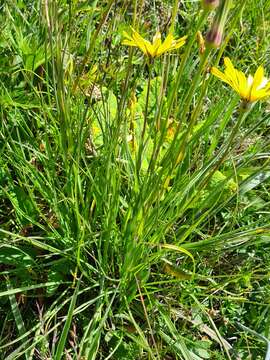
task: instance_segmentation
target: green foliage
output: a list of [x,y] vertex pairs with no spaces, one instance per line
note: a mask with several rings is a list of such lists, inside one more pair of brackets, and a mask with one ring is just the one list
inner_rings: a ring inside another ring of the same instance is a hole
[[[263,62],[268,73],[269,61],[267,54],[269,14],[269,1],[235,1],[226,24],[224,42],[220,49],[199,54],[196,36],[198,29],[205,35],[214,17],[201,11],[199,2],[161,1],[42,1],[6,0],[0,6],[0,252],[0,322],[0,359],[185,359],[263,359],[266,351],[256,334],[269,337],[269,274],[270,204],[269,131],[269,111],[267,103],[257,103],[246,112],[241,111],[238,96],[211,76],[209,69],[226,55],[232,58],[239,69],[252,71]],[[184,47],[151,61],[134,48],[122,46],[122,33],[130,24],[149,40],[159,27],[163,37],[171,30],[179,37],[188,34],[188,40]],[[247,334],[238,322],[255,331]]]

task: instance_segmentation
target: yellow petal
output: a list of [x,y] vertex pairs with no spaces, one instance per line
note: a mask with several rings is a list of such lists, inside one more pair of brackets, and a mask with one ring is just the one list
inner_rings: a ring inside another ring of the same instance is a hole
[[146,55],[148,55],[146,46],[145,45],[146,40],[143,39],[140,35],[135,29],[131,27],[132,33],[131,37],[127,32],[124,31],[123,34],[126,39],[123,40],[122,44],[125,45],[130,46],[137,47]]
[[260,90],[256,90],[252,91],[252,92],[250,96],[250,101],[253,102],[259,100],[266,99],[264,98],[270,97],[270,89],[268,90],[262,89]]
[[255,73],[254,77],[253,84],[252,88],[255,89],[257,89],[261,84],[264,78],[264,70],[262,66],[259,66],[256,72]]
[[228,79],[228,77],[218,69],[216,67],[212,67],[211,69],[211,73],[215,76],[217,77],[231,86],[232,86],[230,79]]
[[225,57],[224,60],[225,67],[229,70],[227,71],[234,73],[235,69],[231,61],[228,57]]
[[138,45],[132,40],[124,39],[122,42],[123,45],[131,46],[135,47]]
[[160,32],[157,32],[154,37],[153,40],[153,45],[152,43],[153,49],[153,56],[156,56],[159,46],[160,48],[161,42],[161,36]]
[[225,57],[224,60],[225,68],[225,72],[224,70],[225,75],[229,78],[231,82],[231,86],[233,87],[235,91],[239,92],[239,83],[237,74],[237,70],[234,67],[231,61],[228,57]]
[[156,56],[159,56],[170,49],[173,39],[173,35],[170,33],[165,39],[164,41],[158,49]]
[[146,44],[146,48],[149,56],[154,57],[155,57],[155,53],[153,45],[149,42]]
[[141,50],[145,55],[149,55],[149,51],[151,46],[150,42],[144,39],[139,33],[134,30],[133,29],[133,34],[132,36],[134,40],[134,41]]
[[184,36],[184,37],[174,40],[173,39],[172,46],[171,45],[170,50],[172,50],[177,49],[181,47],[185,44],[187,37],[188,36]]
[[130,46],[137,47],[146,55],[154,58],[155,57],[159,56],[165,52],[175,49],[179,48],[184,45],[187,37],[185,36],[179,39],[174,39],[171,33],[166,37],[163,43],[161,41],[161,35],[158,31],[153,38],[152,43],[142,37],[135,29],[131,27],[132,33],[131,37],[128,33],[124,31],[123,35],[125,38],[122,43],[122,44]]
[[224,73],[223,73],[214,67],[211,69],[211,73],[223,81],[227,83],[237,92],[238,92],[242,99],[246,100],[248,102],[252,102],[263,99],[270,96],[270,82],[264,76],[264,70],[262,66],[259,66],[253,78],[250,74],[247,79],[245,75],[242,71],[235,69],[231,61],[227,56],[224,60],[225,68]]
[[249,100],[250,93],[251,89],[250,85],[248,85],[248,83],[247,79],[245,75],[242,71],[235,70],[235,73],[238,85],[238,91],[241,97],[247,100]]

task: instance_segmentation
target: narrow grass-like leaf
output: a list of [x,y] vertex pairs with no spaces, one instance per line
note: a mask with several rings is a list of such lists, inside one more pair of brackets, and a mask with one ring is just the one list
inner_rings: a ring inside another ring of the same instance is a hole
[[[26,332],[27,332],[25,327],[24,323],[16,298],[14,294],[10,293],[9,296],[11,307],[15,321],[19,335],[19,336],[23,337]],[[30,352],[26,351],[25,354],[25,359],[27,360],[31,360]],[[7,281],[7,286],[8,290],[12,290],[12,286],[8,278]]]
[[61,360],[64,354],[64,350],[70,327],[73,316],[73,312],[76,304],[77,298],[78,293],[80,285],[80,280],[78,280],[77,283],[74,293],[71,299],[70,305],[68,311],[66,321],[63,329],[56,349],[55,360]]

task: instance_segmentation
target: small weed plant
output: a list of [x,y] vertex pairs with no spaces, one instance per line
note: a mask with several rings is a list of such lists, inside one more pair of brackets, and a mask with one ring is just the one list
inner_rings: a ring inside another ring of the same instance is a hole
[[155,0],[100,1],[58,0],[4,0],[0,5],[0,114],[0,305],[0,360],[25,359],[129,360],[156,359],[268,359],[267,350],[270,326],[269,268],[270,254],[270,227],[269,104],[267,100],[270,95],[269,28],[269,0],[205,0],[201,1]]

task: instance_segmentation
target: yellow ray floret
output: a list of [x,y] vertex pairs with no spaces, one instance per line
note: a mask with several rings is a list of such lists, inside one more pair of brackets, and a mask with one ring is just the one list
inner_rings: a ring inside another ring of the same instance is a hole
[[249,103],[264,99],[270,95],[270,80],[264,77],[264,70],[262,66],[259,66],[253,78],[250,74],[247,78],[242,71],[235,69],[230,59],[227,57],[224,59],[225,69],[224,73],[219,70],[215,67],[211,68],[211,73],[220,79],[224,82],[230,85],[241,97],[245,101]]
[[165,39],[163,43],[161,40],[161,36],[160,32],[157,32],[154,37],[152,43],[142,37],[136,30],[131,27],[132,32],[130,36],[127,32],[122,32],[125,38],[122,43],[125,45],[139,48],[146,56],[153,58],[157,57],[163,54],[163,53],[177,49],[183,46],[185,43],[187,36],[177,39],[176,40],[171,33]]

